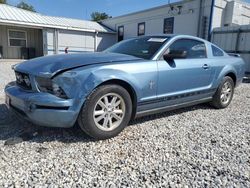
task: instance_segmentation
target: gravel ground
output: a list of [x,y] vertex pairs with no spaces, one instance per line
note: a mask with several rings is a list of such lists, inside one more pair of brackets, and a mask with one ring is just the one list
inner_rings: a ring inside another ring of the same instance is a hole
[[0,86],[1,91],[0,98],[0,187],[54,186],[74,187],[78,186],[87,187],[184,187],[222,187],[250,187],[250,84],[242,84],[236,91],[234,99],[230,107],[224,110],[216,110],[207,105],[200,105],[171,112],[150,116],[133,121],[118,137],[104,141],[93,141],[81,132],[77,126],[71,129],[61,129],[41,128],[16,118],[8,112],[4,105],[4,96],[2,91],[5,84],[13,79],[13,74],[10,68],[10,64],[0,62],[1,77]]

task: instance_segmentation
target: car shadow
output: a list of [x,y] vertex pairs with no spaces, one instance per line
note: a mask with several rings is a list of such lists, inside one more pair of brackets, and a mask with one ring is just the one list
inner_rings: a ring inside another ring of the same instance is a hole
[[133,126],[139,124],[149,121],[151,121],[162,118],[171,118],[171,116],[179,115],[187,112],[194,111],[202,109],[203,110],[211,110],[212,106],[207,103],[203,103],[205,104],[201,104],[189,107],[186,107],[174,110],[164,112],[160,113],[155,113],[157,114],[150,115],[143,117],[138,118],[132,121],[131,122],[129,126]]
[[[38,143],[51,142],[56,141],[66,143],[87,142],[91,142],[95,141],[82,131],[80,127],[76,124],[73,128],[55,128],[41,127],[33,124],[17,116],[8,109],[5,104],[0,104],[0,140],[4,141],[4,145],[14,145],[25,141]],[[198,105],[181,109],[153,115],[147,116],[133,120],[130,122],[129,126],[135,126],[144,122],[149,121],[155,120],[161,118],[169,118],[174,115],[179,114],[185,113],[190,111],[194,111],[200,109],[211,109],[210,105],[204,104]]]
[[70,128],[56,128],[42,127],[31,123],[13,113],[11,110],[9,110],[5,104],[0,104],[0,141],[4,141],[5,145],[14,145],[21,142],[25,141],[34,142],[40,143],[47,142],[57,141],[65,143],[80,142],[90,142],[94,140],[87,135],[81,130],[79,126],[75,125],[74,127]]
[[245,78],[247,79],[243,79],[243,83],[250,83],[250,78]]

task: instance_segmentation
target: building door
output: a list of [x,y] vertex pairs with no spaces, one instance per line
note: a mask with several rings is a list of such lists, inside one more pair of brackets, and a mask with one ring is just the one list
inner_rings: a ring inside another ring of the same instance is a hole
[[124,38],[124,26],[119,26],[118,29],[118,42],[122,41]]

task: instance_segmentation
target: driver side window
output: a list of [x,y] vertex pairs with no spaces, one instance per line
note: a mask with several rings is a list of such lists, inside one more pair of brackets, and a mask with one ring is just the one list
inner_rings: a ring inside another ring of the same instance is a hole
[[203,42],[191,39],[180,39],[171,44],[170,46],[167,50],[167,53],[171,53],[171,51],[186,51],[187,53],[186,59],[206,58],[207,58],[207,55],[205,43],[203,43]]

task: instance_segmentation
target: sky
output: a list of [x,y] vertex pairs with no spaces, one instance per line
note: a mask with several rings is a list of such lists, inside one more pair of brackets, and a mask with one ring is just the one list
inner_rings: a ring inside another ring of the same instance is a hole
[[[90,14],[96,11],[100,12],[104,12],[108,14],[113,17],[129,13],[154,7],[162,5],[167,4],[170,0],[23,0],[26,2],[34,6],[37,12],[47,15],[52,16],[58,16],[71,18],[82,19],[90,20]],[[10,4],[14,5],[18,4],[21,0],[7,0]],[[175,2],[179,0],[171,0],[170,2]],[[250,3],[250,0],[244,0],[246,1]]]
[[[90,14],[96,11],[100,12],[104,12],[112,16],[117,16],[153,7],[162,5],[168,3],[168,0],[23,0],[26,2],[33,5],[37,12],[51,16],[59,16],[72,18],[83,19],[90,19]],[[7,0],[10,4],[14,5],[18,4],[21,0]],[[172,3],[179,0],[171,0]]]

